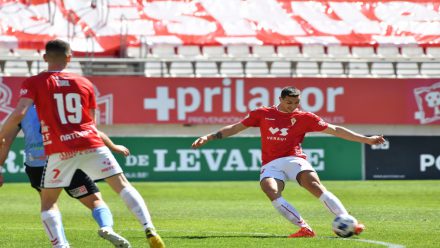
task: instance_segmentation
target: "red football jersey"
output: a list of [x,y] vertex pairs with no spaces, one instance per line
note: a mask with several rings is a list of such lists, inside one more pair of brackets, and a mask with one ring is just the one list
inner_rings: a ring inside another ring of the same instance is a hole
[[250,127],[260,127],[262,151],[262,164],[264,165],[271,161],[282,157],[295,156],[306,158],[306,155],[302,152],[301,144],[307,132],[321,131],[327,128],[328,124],[315,114],[308,112],[304,112],[297,110],[291,113],[281,112],[274,106],[272,107],[261,107],[250,112],[241,122],[244,125]]
[[103,140],[99,137],[93,118],[90,114],[89,109],[96,109],[96,103],[93,85],[90,81],[83,77],[74,74],[62,72],[43,72],[27,79],[23,83],[20,92],[21,97],[30,98],[34,101],[41,124],[41,129],[46,155],[63,152],[70,152],[77,151],[104,146]]

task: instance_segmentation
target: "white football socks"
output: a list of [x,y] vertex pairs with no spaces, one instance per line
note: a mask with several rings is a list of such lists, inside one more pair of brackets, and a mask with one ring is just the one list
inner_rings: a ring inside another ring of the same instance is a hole
[[336,216],[342,215],[344,214],[348,214],[347,210],[345,208],[341,202],[335,195],[328,191],[325,191],[319,198],[319,200],[323,202],[326,207],[330,212]]
[[41,212],[41,217],[44,229],[51,242],[53,247],[69,247],[69,245],[65,235],[63,226],[62,221],[61,213],[57,210],[47,210],[49,211],[45,211]]
[[148,228],[150,229],[154,229],[154,226],[151,219],[148,209],[142,197],[135,188],[129,186],[120,191],[120,195],[123,200],[132,213],[135,215],[139,222],[144,228],[144,230]]
[[273,201],[272,200],[272,204],[278,211],[278,212],[290,222],[300,227],[308,227],[308,224],[303,220],[301,216],[295,208],[291,205],[282,197],[280,197]]

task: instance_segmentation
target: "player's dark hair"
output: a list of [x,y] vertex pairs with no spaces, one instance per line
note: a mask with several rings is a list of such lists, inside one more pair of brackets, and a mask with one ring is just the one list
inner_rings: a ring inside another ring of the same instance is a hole
[[294,87],[286,87],[282,89],[280,97],[283,98],[285,98],[287,96],[294,97],[298,97],[301,93],[302,92],[298,89]]
[[66,42],[58,39],[54,40],[52,40],[46,43],[45,50],[46,50],[46,54],[54,56],[70,56],[71,54],[71,49],[69,43]]

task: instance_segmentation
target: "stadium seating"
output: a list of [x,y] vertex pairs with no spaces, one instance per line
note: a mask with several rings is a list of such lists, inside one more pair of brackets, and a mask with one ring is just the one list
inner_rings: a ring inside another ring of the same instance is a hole
[[283,77],[288,77],[292,76],[292,63],[289,61],[275,61],[271,63],[270,75],[269,73],[270,76]]
[[252,52],[253,56],[258,57],[264,58],[277,57],[277,54],[275,50],[275,47],[271,45],[263,45],[261,46],[252,46]]
[[146,62],[144,66],[144,70],[145,76],[150,77],[157,77],[168,76],[168,65],[165,63],[157,61],[148,61],[150,62]]
[[213,58],[211,59],[220,58],[226,56],[225,49],[225,47],[221,46],[203,46],[202,50],[203,52],[203,56],[205,56],[207,58]]
[[389,62],[373,62],[372,65],[371,70],[371,74],[376,77],[395,77],[395,72],[393,64]]
[[[437,77],[438,73],[433,68],[440,58],[440,49],[436,47],[423,47],[415,45],[387,46],[368,46],[322,45],[311,44],[302,46],[294,45],[284,45],[280,46],[266,45],[233,45],[223,46],[219,45],[209,46],[187,45],[176,46],[172,45],[155,45],[148,48],[144,46],[127,48],[126,54],[129,59],[137,59],[132,61],[126,60],[130,65],[125,68],[113,58],[109,60],[101,59],[100,66],[95,58],[93,63],[85,57],[81,58],[70,66],[70,70],[83,75],[105,75],[144,75],[150,77],[172,76],[177,77],[215,77],[219,75],[255,77],[327,76],[336,77],[397,77],[401,78],[412,77]],[[35,50],[0,48],[0,75],[7,75],[18,76],[33,75],[46,68],[40,52]],[[82,66],[87,61],[88,65],[97,64],[93,66]]]
[[421,68],[420,69],[421,75],[429,77],[440,77],[440,62],[425,62],[421,64]]
[[320,73],[319,69],[318,64],[317,62],[311,62],[301,61],[296,64],[296,75],[299,76],[303,76],[310,77],[319,75]]
[[219,73],[217,63],[212,61],[198,61],[196,62],[195,63],[195,75],[198,77],[215,77],[219,76]]
[[297,58],[302,56],[300,49],[300,46],[278,46],[277,51],[278,56],[288,58]]
[[175,47],[171,45],[157,45],[152,47],[151,48],[151,56],[159,58],[176,58]]
[[195,58],[200,58],[201,54],[201,50],[199,46],[193,45],[188,45],[186,46],[181,46],[177,47],[177,54],[183,58],[190,58],[188,59]]
[[323,62],[321,65],[321,72],[320,70],[321,75],[325,76],[336,77],[344,77],[345,75],[343,64],[340,62]]
[[226,62],[222,62],[220,66],[220,73],[222,76],[233,77],[243,77],[244,75],[242,62],[232,61],[224,61]]
[[427,46],[426,51],[427,56],[431,57],[432,58],[440,59],[440,47],[428,47]]
[[348,46],[338,45],[327,46],[327,54],[329,57],[338,58],[349,58],[351,55],[350,50]]
[[174,77],[189,77],[194,75],[193,65],[191,62],[183,61],[175,61],[170,63],[170,75]]
[[353,57],[360,58],[370,59],[376,57],[376,54],[374,50],[374,47],[370,46],[353,46],[351,49],[351,53]]
[[246,76],[249,77],[265,77],[269,75],[269,71],[268,67],[267,62],[263,61],[251,61],[246,63]]
[[353,77],[366,77],[370,76],[370,71],[367,62],[349,62],[348,65],[348,76]]
[[401,49],[401,53],[403,57],[410,59],[414,59],[425,58],[426,56],[422,47],[418,46],[402,46]]
[[315,57],[313,58],[320,57],[324,57],[325,55],[325,50],[323,45],[314,44],[312,45],[303,45],[302,48],[302,55],[305,57]]
[[249,46],[245,45],[230,45],[226,47],[227,51],[227,55],[234,58],[245,58],[249,56],[250,56],[250,50]]
[[398,77],[406,78],[411,77],[419,77],[420,75],[418,64],[413,62],[398,62],[396,68]]
[[376,50],[376,53],[379,57],[384,58],[395,58],[400,56],[399,48],[396,46],[378,46]]

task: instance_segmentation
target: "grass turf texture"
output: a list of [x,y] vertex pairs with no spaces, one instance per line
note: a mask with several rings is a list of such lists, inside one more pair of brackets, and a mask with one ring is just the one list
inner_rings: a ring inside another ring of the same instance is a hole
[[[440,247],[440,192],[439,181],[325,181],[324,185],[341,199],[350,213],[366,225],[367,229],[361,236],[348,239],[337,238],[332,232],[331,225],[333,217],[323,206],[321,202],[293,183],[288,183],[283,196],[294,205],[317,233],[318,239],[286,239],[287,235],[297,231],[297,227],[290,224],[279,215],[261,191],[257,182],[223,182],[133,183],[147,202],[154,221],[168,248],[198,247],[203,248],[240,247],[388,247],[383,244],[365,243],[370,241],[397,244],[407,247]],[[27,184],[4,184],[0,191],[0,247],[51,247],[40,222],[38,194]],[[97,235],[97,226],[88,210],[62,192],[60,203],[66,235],[72,247],[112,247]],[[106,184],[100,183],[99,185],[105,199],[113,212],[115,223],[114,229],[128,239],[134,247],[147,247],[144,235],[136,219],[131,214],[120,199]]]

